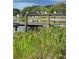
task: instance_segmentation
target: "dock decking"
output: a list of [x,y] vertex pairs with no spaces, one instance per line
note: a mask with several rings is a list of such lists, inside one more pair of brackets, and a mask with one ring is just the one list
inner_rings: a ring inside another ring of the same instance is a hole
[[[60,14],[58,13],[54,14],[50,13],[52,14],[28,14],[24,15],[26,16],[25,22],[24,23],[20,23],[14,22],[13,24],[13,28],[14,26],[16,31],[17,31],[17,27],[21,26],[25,26],[25,30],[27,31],[27,27],[29,27],[33,29],[34,28],[38,29],[37,28],[39,27],[48,26],[50,27],[55,26],[64,26],[66,24],[55,24],[51,25],[50,23],[51,19],[50,16],[54,16],[53,22],[54,21],[67,21],[64,19],[55,19],[55,16],[64,16],[62,15],[66,16],[64,14]],[[35,16],[33,17],[38,16],[47,16],[48,22],[33,22],[29,23],[28,20],[28,16]]]

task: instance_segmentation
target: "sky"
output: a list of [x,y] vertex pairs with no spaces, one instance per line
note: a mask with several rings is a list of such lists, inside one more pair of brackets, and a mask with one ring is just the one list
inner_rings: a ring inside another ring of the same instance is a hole
[[25,2],[27,3],[23,2],[14,2],[13,4],[13,8],[23,9],[25,7],[36,5],[39,5],[35,3],[31,3]]
[[54,4],[60,2],[65,2],[65,0],[13,0],[13,8],[23,9],[25,7],[36,5],[47,5]]

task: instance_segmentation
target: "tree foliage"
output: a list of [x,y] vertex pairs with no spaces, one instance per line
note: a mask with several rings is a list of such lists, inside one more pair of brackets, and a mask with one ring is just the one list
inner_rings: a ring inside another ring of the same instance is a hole
[[35,14],[37,12],[41,13],[42,10],[42,12],[53,13],[55,11],[58,13],[62,13],[66,14],[66,4],[62,3],[53,5],[41,6],[36,6],[26,7],[21,10],[21,11],[18,9],[13,9],[13,15],[16,15],[20,13],[23,15],[25,15],[26,12],[30,13],[28,14],[32,13],[30,14],[34,13]]
[[13,16],[15,16],[20,13],[20,10],[18,9],[13,9]]

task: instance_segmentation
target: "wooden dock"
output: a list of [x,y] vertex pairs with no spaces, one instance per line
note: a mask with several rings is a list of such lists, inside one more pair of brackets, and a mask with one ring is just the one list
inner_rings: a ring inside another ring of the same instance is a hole
[[[25,30],[27,31],[27,27],[30,27],[32,29],[36,28],[37,30],[38,27],[49,26],[49,27],[56,26],[61,26],[62,25],[62,26],[66,24],[56,24],[51,25],[50,22],[51,19],[50,16],[59,16],[63,16],[65,14],[26,14],[25,17],[26,15],[25,23],[16,23],[18,22],[13,23],[13,28],[14,26],[16,31],[18,30],[16,29],[20,26],[25,26]],[[48,22],[44,22],[40,23],[39,22],[35,23],[37,22],[28,23],[28,16],[48,16]],[[54,21],[55,21],[55,17],[54,17]],[[59,19],[56,20],[57,22],[58,20]],[[65,21],[65,20],[64,19],[64,21]]]

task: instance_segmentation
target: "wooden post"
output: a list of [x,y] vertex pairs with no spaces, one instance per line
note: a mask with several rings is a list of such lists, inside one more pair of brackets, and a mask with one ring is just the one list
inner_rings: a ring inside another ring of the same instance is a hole
[[56,10],[55,12],[54,10],[54,20],[55,18]]
[[17,23],[19,23],[19,17],[20,17],[18,13],[17,15]]
[[28,21],[28,17],[25,13],[25,19],[26,17],[25,22],[25,31],[27,31],[27,25]]
[[50,14],[48,14],[48,24],[50,28]]
[[17,31],[17,25],[15,28],[15,31]]
[[56,19],[55,14],[54,15],[54,19]]
[[[57,13],[54,13],[54,20],[55,18],[56,20],[55,14]],[[55,25],[55,20],[53,22],[54,24],[52,25]]]

